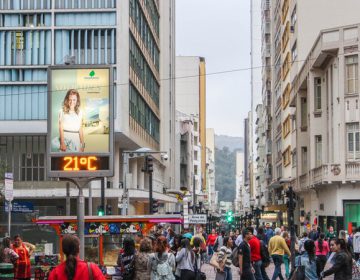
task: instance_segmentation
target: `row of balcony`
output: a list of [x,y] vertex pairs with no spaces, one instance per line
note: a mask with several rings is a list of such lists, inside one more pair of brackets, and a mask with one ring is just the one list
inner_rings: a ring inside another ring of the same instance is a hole
[[319,185],[325,183],[350,181],[351,182],[360,180],[360,163],[356,162],[350,162],[345,164],[345,171],[341,170],[341,166],[337,164],[330,164],[322,165],[313,169],[308,173],[304,174],[299,177],[299,184],[298,186],[295,180],[294,184],[294,189],[298,191],[304,191],[316,185]]

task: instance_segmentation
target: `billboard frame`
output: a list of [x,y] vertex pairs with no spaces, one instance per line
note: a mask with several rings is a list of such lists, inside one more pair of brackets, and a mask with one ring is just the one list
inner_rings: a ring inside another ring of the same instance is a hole
[[[113,67],[108,65],[98,64],[100,65],[65,65],[49,66],[47,70],[48,87],[47,110],[47,152],[47,177],[52,178],[77,178],[100,177],[112,177],[114,174],[114,90],[113,71]],[[103,153],[92,153],[86,152],[82,153],[66,152],[51,152],[51,145],[52,115],[52,70],[76,70],[87,69],[91,70],[95,69],[105,69],[109,71],[109,152]],[[87,170],[71,171],[51,170],[52,161],[50,160],[53,158],[65,157],[63,156],[72,156],[85,157],[90,156],[105,157],[109,157],[109,168],[105,170],[99,170],[89,171]]]

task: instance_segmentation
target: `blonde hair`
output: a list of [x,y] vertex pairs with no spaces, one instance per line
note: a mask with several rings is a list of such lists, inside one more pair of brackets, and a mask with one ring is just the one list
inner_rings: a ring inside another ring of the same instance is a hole
[[70,110],[69,101],[71,95],[76,95],[77,99],[76,105],[75,106],[75,110],[76,114],[79,114],[80,101],[80,97],[79,92],[75,89],[69,89],[67,92],[63,102],[63,112],[65,113],[69,113]]

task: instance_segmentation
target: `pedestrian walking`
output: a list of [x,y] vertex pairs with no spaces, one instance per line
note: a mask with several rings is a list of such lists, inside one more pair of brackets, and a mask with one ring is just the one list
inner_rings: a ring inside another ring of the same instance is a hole
[[332,239],[337,238],[337,234],[334,230],[333,226],[329,226],[328,232],[326,234],[326,239],[328,242]]
[[177,270],[181,270],[180,271],[179,279],[184,280],[189,280],[196,279],[195,276],[195,271],[194,267],[195,263],[195,254],[192,249],[192,248],[188,239],[183,239],[181,242],[181,249],[177,254],[176,256]]
[[225,232],[226,231],[222,230],[220,236],[219,234],[215,242],[214,246],[213,250],[214,248],[214,252],[217,252],[223,245],[224,244]]
[[352,278],[352,258],[350,252],[348,252],[346,245],[345,240],[341,239],[337,238],[339,239],[334,239],[330,241],[330,247],[332,251],[336,253],[334,257],[334,262],[333,266],[329,269],[321,273],[321,277],[325,277],[334,274],[334,280],[351,280]]
[[[285,274],[286,278],[289,278],[290,272],[290,265],[289,267],[290,262],[290,258],[288,254],[284,253],[283,259],[285,267]],[[291,241],[289,235],[290,234],[286,231],[285,230],[282,234],[283,239],[284,238],[287,245],[290,251]]]
[[305,252],[304,244],[308,239],[309,241],[308,234],[307,232],[303,232],[302,237],[299,241],[299,254],[301,254]]
[[209,258],[213,255],[214,251],[213,249],[217,238],[218,236],[215,229],[212,229],[212,230],[211,234],[209,234],[207,239],[206,244],[207,245]]
[[270,262],[270,258],[267,245],[266,242],[266,236],[264,232],[264,228],[260,226],[257,232],[258,232],[257,236],[260,241],[261,249],[261,255],[262,259],[261,272],[263,279],[264,280],[269,280],[269,278],[266,271],[266,267],[269,266]]
[[0,263],[15,263],[19,256],[11,247],[11,241],[10,237],[7,237],[3,238],[1,247],[0,248]]
[[250,246],[251,252],[251,262],[255,272],[254,271],[254,276],[256,280],[263,280],[263,278],[261,270],[262,263],[261,250],[261,245],[260,241],[254,234],[253,227],[248,228],[252,235],[251,239],[248,242]]
[[150,239],[146,238],[142,240],[141,240],[140,244],[139,251],[135,253],[135,260],[134,258],[135,264],[134,262],[135,275],[134,280],[150,280],[150,275],[148,271],[147,265],[149,261],[150,257],[150,255],[152,252],[152,243]]
[[268,245],[270,239],[274,236],[274,232],[272,228],[270,227],[270,223],[266,223],[266,228],[265,232],[266,238],[266,245]]
[[315,245],[313,240],[309,238],[304,244],[304,253],[301,255],[297,256],[295,262],[296,266],[303,266],[304,268],[305,275],[305,279],[310,280],[318,280],[316,261],[315,250]]
[[118,255],[117,264],[120,269],[121,273],[121,276],[123,280],[130,280],[134,279],[135,275],[135,241],[130,237],[126,237],[123,242],[123,252]]
[[359,226],[356,230],[356,232],[353,236],[353,248],[355,260],[357,261],[359,260],[360,252],[360,228]]
[[313,224],[312,227],[312,229],[308,236],[309,238],[310,239],[314,241],[316,241],[319,237],[319,232],[316,224]]
[[155,246],[155,253],[151,254],[149,259],[148,268],[150,271],[150,280],[174,280],[175,278],[174,274],[175,270],[175,258],[173,254],[169,251],[169,247],[165,236],[160,236],[156,239]]
[[251,264],[251,250],[249,242],[252,238],[253,236],[251,231],[247,228],[245,229],[244,229],[242,233],[243,237],[243,240],[239,247],[238,251],[239,257],[239,268],[240,280],[254,280],[254,275],[253,273],[255,272]]
[[31,277],[31,268],[30,257],[33,252],[34,252],[36,247],[32,244],[27,242],[23,242],[21,236],[19,235],[15,235],[14,240],[13,249],[15,252],[19,257],[14,264],[14,278],[17,279],[30,279]]
[[328,242],[325,239],[325,235],[324,233],[320,233],[318,240],[315,243],[316,251],[316,257],[317,273],[318,277],[320,277],[320,273],[323,271],[326,264],[327,258],[328,253],[329,255],[330,250]]
[[88,279],[101,280],[105,280],[105,278],[98,266],[92,263],[88,263],[80,259],[79,258],[80,240],[74,235],[64,235],[62,241],[62,249],[66,257],[66,261],[62,263],[52,270],[49,276],[48,280],[79,280]]
[[231,258],[232,253],[233,241],[231,237],[226,236],[225,238],[224,236],[223,244],[224,244],[220,249],[218,253],[218,262],[221,263],[223,262],[224,264],[225,280],[232,280],[232,274],[231,267],[232,263]]
[[282,280],[284,279],[281,272],[281,265],[283,261],[283,257],[284,253],[288,254],[290,258],[291,254],[291,253],[286,243],[284,238],[280,236],[281,232],[281,228],[276,228],[275,231],[275,235],[270,239],[268,247],[269,254],[270,254],[273,260],[275,267],[274,272],[272,278],[272,280],[274,280],[278,277]]

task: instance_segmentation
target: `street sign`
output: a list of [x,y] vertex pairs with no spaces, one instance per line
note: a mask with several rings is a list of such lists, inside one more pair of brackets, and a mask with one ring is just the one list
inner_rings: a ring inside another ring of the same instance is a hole
[[[33,203],[29,202],[13,202],[12,206],[11,207],[11,212],[16,213],[32,213],[34,212],[34,208]],[[7,202],[5,202],[5,212],[8,212],[9,210],[9,203]]]
[[188,223],[191,224],[206,224],[207,222],[207,216],[205,215],[189,215],[188,218]]
[[14,200],[13,199],[13,174],[11,173],[5,173],[5,200],[10,201]]

